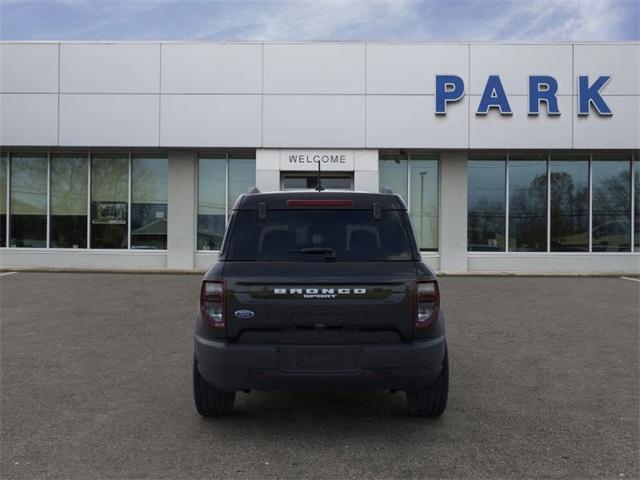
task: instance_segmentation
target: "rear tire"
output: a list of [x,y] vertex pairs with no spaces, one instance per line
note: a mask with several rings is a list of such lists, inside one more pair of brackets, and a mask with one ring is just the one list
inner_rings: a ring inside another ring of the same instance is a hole
[[206,417],[217,417],[231,415],[235,404],[236,392],[227,392],[221,391],[206,382],[199,372],[194,358],[193,367],[193,378],[194,396],[196,408],[199,414]]
[[449,375],[448,358],[448,354],[445,346],[445,353],[441,372],[437,379],[422,390],[409,392],[405,392],[406,396],[408,411],[411,416],[422,417],[434,417],[442,415],[446,409],[448,394]]

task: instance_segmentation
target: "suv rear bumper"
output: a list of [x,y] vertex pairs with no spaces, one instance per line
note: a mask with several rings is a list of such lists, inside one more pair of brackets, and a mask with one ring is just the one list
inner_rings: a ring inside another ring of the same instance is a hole
[[199,372],[208,383],[222,391],[250,390],[399,390],[412,391],[421,389],[436,379],[441,371],[446,345],[444,336],[428,340],[415,340],[410,343],[387,345],[262,345],[230,344],[220,341],[214,341],[195,336],[195,358]]

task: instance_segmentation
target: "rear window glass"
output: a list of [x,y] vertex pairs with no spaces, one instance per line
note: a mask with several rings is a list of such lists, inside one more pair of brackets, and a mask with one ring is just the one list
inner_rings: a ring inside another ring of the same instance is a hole
[[242,210],[234,213],[235,218],[234,227],[230,237],[226,256],[227,260],[285,261],[406,261],[412,259],[412,251],[406,227],[406,213],[401,211],[382,211],[380,220],[374,219],[372,210],[322,210],[303,209],[299,210],[269,210],[265,220],[259,220],[257,210]]

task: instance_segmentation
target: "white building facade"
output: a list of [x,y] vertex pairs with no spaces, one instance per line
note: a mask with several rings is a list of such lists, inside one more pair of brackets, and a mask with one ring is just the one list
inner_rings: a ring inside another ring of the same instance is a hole
[[331,43],[40,43],[0,42],[0,268],[168,269],[201,271],[215,260],[234,199],[254,185],[263,191],[316,187],[318,162],[324,187],[373,191],[389,187],[406,201],[426,262],[440,272],[595,273],[640,274],[640,43],[511,44]]

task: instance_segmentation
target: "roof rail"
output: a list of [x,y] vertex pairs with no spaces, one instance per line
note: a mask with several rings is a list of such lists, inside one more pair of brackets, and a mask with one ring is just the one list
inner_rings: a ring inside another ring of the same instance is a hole
[[246,193],[249,194],[261,193],[259,189],[255,186],[251,187],[250,187]]
[[380,193],[385,194],[393,194],[393,190],[388,187],[383,187],[380,189]]

